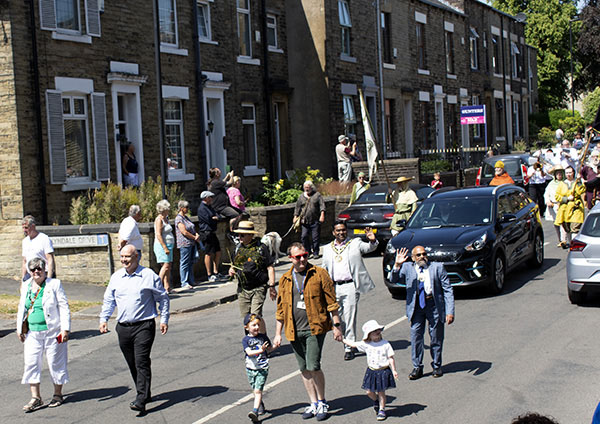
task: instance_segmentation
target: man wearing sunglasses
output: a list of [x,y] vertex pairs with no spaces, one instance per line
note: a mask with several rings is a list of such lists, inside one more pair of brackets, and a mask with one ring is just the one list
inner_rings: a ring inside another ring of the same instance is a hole
[[302,414],[303,419],[315,417],[319,421],[326,419],[328,415],[328,406],[325,399],[325,378],[320,364],[321,354],[326,333],[332,329],[335,340],[342,341],[341,325],[334,285],[325,269],[310,264],[307,260],[308,255],[303,245],[298,242],[293,242],[288,249],[288,254],[294,267],[281,277],[279,294],[277,299],[276,324],[276,333],[272,344],[276,348],[281,345],[282,331],[285,326],[285,335],[292,345],[301,373],[303,382],[311,403]]
[[432,357],[433,378],[438,378],[442,376],[442,349],[444,337],[444,324],[451,324],[454,320],[454,302],[453,291],[443,264],[436,262],[429,262],[425,248],[421,246],[415,246],[412,251],[412,263],[406,262],[408,258],[408,248],[397,249],[395,264],[389,276],[390,281],[397,284],[404,281],[406,285],[406,315],[410,322],[411,328],[411,353],[413,365],[413,370],[408,376],[410,380],[417,380],[423,376],[424,338],[425,320],[429,322],[430,346],[430,353]]

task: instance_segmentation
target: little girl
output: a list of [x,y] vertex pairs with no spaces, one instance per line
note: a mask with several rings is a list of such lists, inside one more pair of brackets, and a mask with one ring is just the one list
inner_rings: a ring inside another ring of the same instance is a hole
[[389,388],[396,388],[395,379],[399,378],[395,367],[394,352],[389,342],[382,338],[383,326],[379,325],[376,320],[370,320],[363,325],[363,341],[355,342],[343,338],[343,343],[366,353],[368,366],[363,381],[362,389],[366,390],[366,394],[374,403],[374,409],[377,414],[376,419],[381,422],[386,419],[385,407],[386,401],[385,390]]

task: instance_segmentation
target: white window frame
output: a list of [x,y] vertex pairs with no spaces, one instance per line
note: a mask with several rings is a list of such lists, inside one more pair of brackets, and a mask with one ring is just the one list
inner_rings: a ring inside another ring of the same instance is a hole
[[444,30],[444,42],[446,57],[446,72],[448,76],[456,74],[456,70],[455,59],[453,32],[452,31]]
[[[253,130],[255,161],[255,165],[250,165],[246,164],[246,152],[244,152],[244,164],[245,176],[247,170],[258,170],[258,149],[256,131],[256,106],[252,103],[241,103],[242,110],[244,108],[251,108],[253,117],[252,119],[246,119],[242,118],[242,134],[246,133],[245,132],[243,127],[247,125],[252,125]],[[246,140],[242,140],[244,141],[244,149],[246,149]],[[245,115],[242,111],[242,117]]]
[[[71,184],[86,183],[92,181],[91,151],[89,131],[88,100],[88,96],[83,96],[78,93],[62,93],[61,96],[63,102],[68,98],[70,105],[70,113],[68,114],[63,113],[63,129],[64,127],[64,122],[68,120],[73,121],[84,121],[86,141],[88,176],[72,177],[67,176],[67,184]],[[84,114],[74,114],[74,99],[82,100],[84,107]],[[66,136],[65,138],[65,153],[66,151]],[[68,169],[68,164],[66,161],[65,164]]]
[[[278,34],[278,20],[276,14],[266,14],[266,20],[267,32],[271,30],[273,32],[275,44],[268,44],[269,51],[282,52],[279,45]],[[267,35],[266,42],[269,43]]]
[[[179,44],[178,43],[178,28],[177,9],[176,4],[177,0],[166,0],[171,2],[172,9],[173,13],[173,20],[174,28],[175,42],[173,43],[169,43],[161,40],[160,42],[161,46],[169,47],[173,48],[177,48]],[[159,27],[160,25],[160,1],[159,3]],[[161,30],[161,34],[162,36],[162,32]]]
[[469,39],[470,55],[470,63],[471,69],[475,70],[479,69],[478,52],[478,40],[479,36],[475,29],[471,27],[470,30],[471,35]]
[[[494,76],[502,77],[502,73],[503,71],[501,63],[501,51],[502,47],[500,44],[502,41],[499,35],[492,34],[492,71]],[[498,57],[496,57],[496,50],[498,53]],[[497,72],[497,68],[501,71],[502,72]]]
[[[80,5],[80,1],[76,1],[77,6],[76,9],[78,28],[77,30],[73,30],[69,29],[61,28],[58,25],[58,18],[57,16],[56,28],[56,32],[59,32],[65,34],[77,35],[81,35],[82,33],[81,10]],[[56,15],[58,15],[57,10],[58,4],[57,4],[59,0],[54,0],[55,10]],[[70,0],[68,1],[74,1]]]
[[339,23],[341,27],[341,55],[350,57],[352,52],[351,43],[351,32],[352,24],[350,15],[348,2],[345,0],[338,0],[338,9]]
[[179,126],[179,133],[180,137],[179,141],[181,154],[180,159],[181,161],[180,168],[174,169],[168,169],[169,177],[172,175],[185,174],[186,167],[185,152],[184,122],[183,107],[183,103],[181,99],[175,98],[164,98],[165,105],[168,102],[178,103],[179,107],[180,119],[168,119],[164,116],[165,134],[166,138],[166,126]]
[[343,105],[344,125],[348,131],[346,132],[349,134],[356,134],[356,126],[357,122],[356,113],[354,106],[354,100],[352,95],[343,95]]
[[[204,21],[207,35],[205,36],[201,35],[199,30],[198,32],[199,40],[202,42],[212,42],[211,14],[209,0],[198,0],[196,5],[198,9],[204,9]],[[198,25],[198,21],[196,24]]]
[[[52,39],[88,44],[92,44],[92,37],[101,37],[101,29],[99,0],[84,0],[85,12],[82,20],[82,13],[81,0],[76,0],[78,26],[77,30],[61,28],[57,27],[57,0],[39,0],[39,6],[40,26],[42,30],[52,31]],[[83,33],[83,21],[85,18],[85,23],[86,33]]]
[[519,102],[516,100],[513,101],[512,114],[514,130],[513,132],[514,136],[514,139],[521,137],[520,131],[519,128],[520,120],[520,116],[519,109],[520,111]]
[[[252,28],[251,21],[250,0],[236,0],[237,6],[237,13],[236,18],[238,30],[238,42],[239,46],[238,55],[239,58],[252,58]],[[247,16],[247,32],[248,46],[248,55],[241,54],[241,44],[240,42],[242,34],[240,33],[239,22],[239,14]],[[247,3],[248,8],[239,8],[240,2]]]
[[515,42],[511,41],[511,51],[512,73],[512,78],[514,79],[518,78],[518,76],[519,60],[520,52]]

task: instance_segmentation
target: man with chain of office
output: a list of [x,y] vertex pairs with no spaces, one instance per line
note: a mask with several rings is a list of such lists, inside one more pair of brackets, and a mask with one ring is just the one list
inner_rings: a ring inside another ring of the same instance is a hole
[[[339,220],[333,224],[333,233],[335,240],[324,246],[322,266],[326,269],[335,285],[337,302],[341,306],[339,310],[344,338],[356,342],[356,320],[359,297],[373,289],[375,286],[364,264],[362,255],[372,252],[377,248],[378,242],[372,229],[367,227],[364,231],[368,242],[363,241],[359,238],[350,239],[347,235],[347,227],[345,221]],[[345,345],[344,360],[350,360],[354,358],[355,353],[350,347]]]

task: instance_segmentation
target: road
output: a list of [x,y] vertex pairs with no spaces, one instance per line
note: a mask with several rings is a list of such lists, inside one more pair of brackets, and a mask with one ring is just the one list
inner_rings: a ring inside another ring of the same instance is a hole
[[[433,380],[426,351],[425,377],[417,381],[408,381],[407,376],[411,369],[408,322],[404,318],[404,301],[391,299],[381,280],[381,257],[368,257],[366,263],[378,287],[361,299],[358,323],[374,318],[383,324],[395,323],[384,331],[384,336],[394,346],[399,374],[398,387],[388,392],[388,421],[408,423],[508,423],[517,415],[530,410],[552,415],[561,423],[588,423],[599,398],[597,389],[600,373],[595,359],[600,348],[600,341],[596,335],[599,299],[579,307],[569,304],[566,294],[564,251],[555,247],[554,231],[545,224],[545,232],[548,236],[545,263],[541,271],[522,267],[508,275],[504,293],[490,298],[483,290],[456,290],[456,322],[447,328],[444,349],[444,377]],[[29,399],[28,388],[19,384],[22,373],[22,346],[13,333],[0,338],[0,381],[3,388],[0,422],[5,423],[204,423],[229,423],[250,422],[246,414],[251,408],[241,346],[243,332],[238,306],[236,302],[204,311],[173,317],[168,335],[157,335],[153,351],[153,402],[148,405],[148,414],[139,418],[127,406],[134,397],[131,379],[117,344],[114,322],[110,322],[111,333],[99,335],[95,320],[74,320],[72,339],[69,343],[69,370],[71,381],[65,388],[67,402],[58,409],[42,409],[26,416],[20,409]],[[332,414],[327,423],[361,423],[375,420],[371,404],[360,388],[366,365],[365,356],[359,356],[352,361],[342,361],[343,349],[329,334],[324,350],[322,365],[326,376],[326,393]],[[264,423],[302,422],[300,415],[307,401],[290,345],[286,342],[272,359],[268,383],[276,384],[265,393],[265,404],[270,412],[264,416]],[[270,335],[274,333],[274,302],[268,302],[265,309]],[[51,386],[46,368],[42,376],[42,392],[45,402],[51,397]]]

